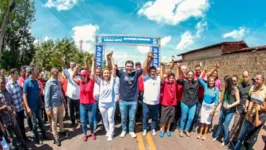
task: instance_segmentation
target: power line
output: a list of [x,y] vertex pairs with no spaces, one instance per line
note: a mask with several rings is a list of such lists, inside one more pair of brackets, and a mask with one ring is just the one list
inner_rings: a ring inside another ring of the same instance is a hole
[[92,19],[93,22],[95,22],[94,18],[92,14],[92,12],[89,5],[86,0],[84,0],[85,2],[86,7],[87,6],[90,13],[90,15]]
[[252,30],[248,35],[247,35],[243,38],[243,42],[248,36],[252,35],[253,32],[262,24],[266,21],[266,17]]

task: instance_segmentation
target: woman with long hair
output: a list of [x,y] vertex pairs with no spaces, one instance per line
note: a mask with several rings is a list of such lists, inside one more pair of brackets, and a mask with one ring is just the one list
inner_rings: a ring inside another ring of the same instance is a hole
[[[219,102],[219,89],[215,87],[215,77],[212,76],[208,77],[207,82],[206,84],[202,78],[202,76],[206,71],[205,67],[199,78],[199,83],[203,86],[204,90],[204,96],[200,114],[201,118],[200,119],[200,131],[197,137],[197,139],[201,138],[202,136],[202,140],[204,140],[206,139],[206,135],[208,131],[209,127],[211,123],[216,110],[217,106]],[[203,132],[204,130],[204,134]]]
[[91,136],[93,140],[96,140],[96,137],[94,133],[94,119],[96,111],[96,104],[93,96],[93,92],[95,79],[95,58],[93,55],[92,60],[91,75],[90,77],[88,66],[88,58],[87,56],[84,58],[85,70],[82,70],[81,73],[77,74],[80,76],[80,80],[77,79],[76,76],[78,69],[79,71],[80,66],[79,64],[75,67],[74,72],[72,76],[72,80],[79,85],[80,91],[80,115],[82,126],[83,136],[83,140],[86,141],[87,141],[88,137],[87,134],[87,124],[90,124]]
[[116,98],[115,92],[116,74],[116,67],[113,60],[112,56],[113,52],[110,52],[107,56],[108,62],[110,62],[112,67],[111,66],[112,70],[110,70],[107,68],[103,70],[103,73],[102,78],[103,79],[95,77],[97,78],[95,80],[99,87],[99,109],[101,113],[103,121],[104,126],[106,131],[107,141],[111,141],[113,139],[114,131],[114,125],[115,127],[114,119],[116,106],[116,102],[115,98]]
[[238,88],[233,84],[232,77],[230,76],[225,76],[224,80],[225,82],[225,87],[224,92],[220,100],[221,109],[219,121],[217,130],[214,138],[213,141],[216,141],[220,134],[220,133],[223,126],[224,132],[224,140],[220,147],[222,147],[228,144],[229,126],[235,111],[236,106],[240,103],[240,99],[239,92]]
[[211,76],[214,77],[215,81],[215,87],[219,89],[220,91],[222,87],[221,82],[220,78],[219,80],[218,72],[219,64],[214,64],[214,68],[209,72],[207,74],[207,78]]

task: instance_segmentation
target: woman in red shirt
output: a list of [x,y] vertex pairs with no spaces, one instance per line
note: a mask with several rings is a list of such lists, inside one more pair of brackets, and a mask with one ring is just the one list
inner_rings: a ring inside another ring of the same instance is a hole
[[96,140],[96,137],[94,133],[94,119],[93,121],[96,112],[96,108],[97,106],[94,99],[93,94],[95,74],[95,57],[92,58],[91,77],[88,70],[88,58],[87,56],[84,58],[85,70],[82,70],[80,74],[77,74],[80,76],[80,80],[79,81],[76,77],[77,71],[80,67],[79,63],[76,67],[72,76],[73,81],[77,83],[79,85],[80,91],[80,115],[82,126],[83,136],[83,140],[86,141],[87,141],[88,138],[87,133],[87,124],[90,124],[91,135],[93,140]]

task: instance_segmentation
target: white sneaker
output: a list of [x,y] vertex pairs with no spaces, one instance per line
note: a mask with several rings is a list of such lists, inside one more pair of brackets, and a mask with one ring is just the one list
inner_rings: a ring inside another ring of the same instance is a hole
[[129,132],[129,134],[130,134],[132,138],[136,138],[136,134],[133,132]]
[[225,145],[224,141],[220,146],[220,147],[224,147]]
[[113,137],[112,139],[112,136],[108,136],[107,140],[108,142],[112,141]]
[[123,130],[120,136],[122,138],[124,138],[126,134],[125,130],[124,132]]
[[218,138],[214,138],[212,142],[215,142],[217,139]]
[[156,136],[156,132],[153,128],[152,133],[153,134],[151,135]]
[[146,136],[147,132],[147,130],[143,130],[143,131],[142,135],[145,136]]

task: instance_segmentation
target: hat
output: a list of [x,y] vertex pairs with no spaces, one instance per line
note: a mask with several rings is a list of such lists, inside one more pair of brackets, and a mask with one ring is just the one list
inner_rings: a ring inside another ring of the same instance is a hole
[[90,77],[90,75],[88,71],[84,70],[82,70],[81,73],[78,73],[79,76],[84,76],[88,78]]

